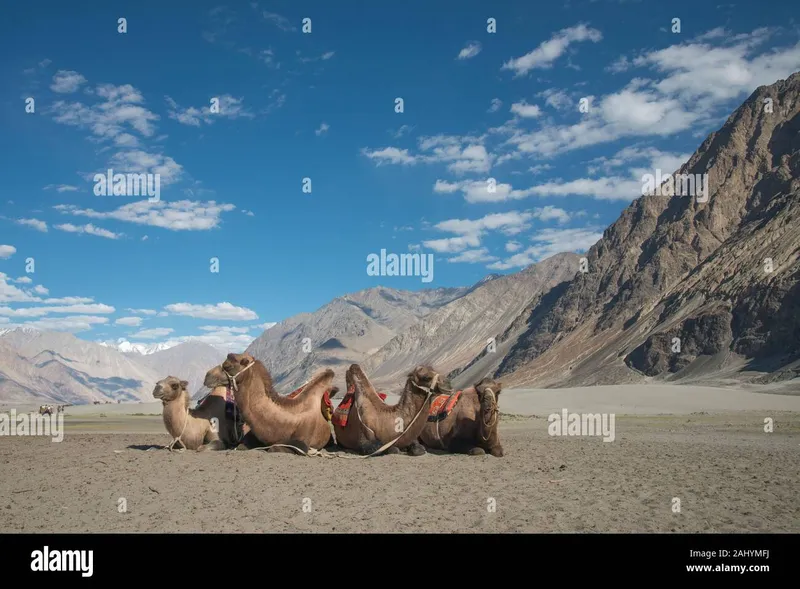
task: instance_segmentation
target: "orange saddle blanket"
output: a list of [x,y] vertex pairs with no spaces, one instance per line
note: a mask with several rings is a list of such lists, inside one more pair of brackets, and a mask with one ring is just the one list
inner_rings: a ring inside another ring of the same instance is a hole
[[[349,414],[354,398],[354,388],[351,387],[346,394],[339,406],[334,410],[332,419],[333,423],[341,427],[345,427],[347,424]],[[378,392],[378,394],[382,401],[386,401],[386,394]]]
[[434,397],[431,403],[428,418],[428,422],[436,422],[445,419],[452,411],[461,396],[462,391],[458,391],[451,394],[441,394]]

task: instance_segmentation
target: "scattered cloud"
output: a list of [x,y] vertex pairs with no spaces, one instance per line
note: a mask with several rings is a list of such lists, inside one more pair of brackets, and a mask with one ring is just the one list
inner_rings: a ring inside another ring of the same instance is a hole
[[481,263],[494,261],[498,259],[497,257],[489,254],[487,248],[480,248],[478,249],[468,250],[464,251],[458,255],[448,258],[447,261],[451,263]]
[[210,125],[216,120],[222,118],[233,119],[244,118],[253,119],[255,114],[243,106],[243,98],[237,98],[227,94],[209,98],[209,105],[201,107],[180,107],[176,101],[169,96],[164,96],[169,108],[168,117],[182,124],[199,127],[204,123]]
[[76,71],[59,70],[53,77],[53,81],[51,88],[54,92],[61,93],[73,93],[77,91],[82,84],[86,83],[87,79]]
[[515,72],[515,77],[524,75],[534,69],[547,69],[552,67],[554,62],[567,50],[570,45],[579,42],[590,41],[597,43],[603,38],[600,31],[581,24],[574,27],[564,29],[556,33],[547,41],[543,42],[534,50],[518,58],[512,59],[502,65],[502,70],[511,70]]
[[198,318],[222,320],[229,320],[246,321],[258,319],[257,313],[249,309],[235,306],[228,302],[223,302],[215,305],[200,305],[185,303],[178,303],[169,305],[163,308],[170,313]]
[[532,236],[531,240],[535,245],[529,247],[523,251],[515,254],[507,259],[489,264],[487,268],[497,270],[504,270],[525,267],[562,252],[584,252],[602,238],[602,229],[594,227],[577,229],[543,229]]
[[142,225],[154,226],[172,230],[207,230],[218,227],[222,213],[234,210],[236,206],[229,204],[219,204],[214,201],[203,202],[186,200],[176,201],[154,201],[145,200],[127,204],[108,212],[99,212],[92,209],[81,209],[75,205],[57,204],[54,208],[62,213],[99,219],[112,219]]
[[319,136],[327,132],[330,128],[328,124],[324,122],[323,122],[317,130],[315,130],[315,135]]
[[134,327],[138,327],[142,324],[143,320],[141,317],[122,317],[117,319],[114,323],[116,325],[120,325]]
[[79,189],[77,186],[63,184],[59,185],[51,184],[44,187],[43,190],[49,190],[54,189],[60,193],[71,191],[78,191]]
[[47,224],[43,221],[36,219],[33,218],[29,219],[19,219],[15,222],[20,225],[29,226],[39,231],[44,232],[48,232]]
[[284,31],[290,32],[294,32],[298,30],[289,20],[279,14],[266,11],[263,11],[262,14],[263,18],[269,22],[270,22],[280,29]]
[[133,314],[137,314],[153,316],[157,314],[157,311],[149,309],[140,309],[128,308],[125,311]]
[[498,98],[493,98],[489,107],[488,112],[491,113],[497,112],[502,106],[502,101]]
[[89,224],[78,226],[69,223],[56,225],[54,227],[62,231],[74,233],[83,233],[111,239],[117,239],[123,235],[104,229],[93,226],[95,225]]
[[459,53],[456,59],[463,60],[472,58],[476,56],[480,53],[482,48],[480,43],[476,41],[470,41]]
[[169,334],[173,333],[174,329],[170,328],[152,328],[150,329],[141,330],[135,333],[130,335],[131,338],[138,339],[147,339],[149,340],[168,336]]
[[541,115],[541,110],[539,106],[535,105],[530,105],[523,101],[524,102],[519,103],[512,104],[510,111],[515,114],[521,117],[526,118],[533,118],[537,117]]
[[11,257],[17,251],[14,246],[6,245],[0,245],[0,259],[7,259]]

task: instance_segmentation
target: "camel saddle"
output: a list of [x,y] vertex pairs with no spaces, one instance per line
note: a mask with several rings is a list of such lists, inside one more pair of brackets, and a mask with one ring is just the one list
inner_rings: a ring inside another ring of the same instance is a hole
[[[323,396],[323,401],[326,406],[323,414],[327,421],[331,421],[333,412],[332,407],[332,402],[330,398],[330,389],[326,390]],[[297,389],[289,394],[286,398],[294,398],[298,396],[305,386],[303,385]]]
[[428,422],[436,422],[444,420],[452,411],[461,396],[462,392],[460,389],[459,391],[449,394],[442,394],[434,396],[431,402],[428,418]]
[[[351,386],[347,391],[345,396],[333,413],[332,422],[341,427],[345,427],[347,424],[349,413],[354,400],[354,386]],[[386,401],[386,394],[378,392],[378,394],[382,401]]]

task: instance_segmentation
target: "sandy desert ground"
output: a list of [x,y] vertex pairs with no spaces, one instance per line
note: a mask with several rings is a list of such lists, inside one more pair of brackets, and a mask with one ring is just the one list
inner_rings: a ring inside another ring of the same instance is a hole
[[[503,458],[429,454],[423,457],[385,456],[366,459],[315,458],[262,452],[174,453],[159,448],[170,441],[158,415],[160,404],[86,406],[67,408],[64,441],[55,444],[49,437],[0,437],[0,532],[633,532],[800,532],[800,396],[673,385],[646,385],[578,389],[506,391],[501,395]],[[615,413],[615,441],[603,443],[602,436],[550,436],[547,416],[564,408],[574,412]],[[765,433],[765,418],[772,418],[774,431]]]

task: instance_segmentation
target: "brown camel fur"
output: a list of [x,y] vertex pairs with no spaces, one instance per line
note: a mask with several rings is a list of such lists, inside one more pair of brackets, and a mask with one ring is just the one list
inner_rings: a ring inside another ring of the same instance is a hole
[[225,416],[225,400],[216,396],[208,398],[201,406],[195,409],[189,409],[190,401],[188,382],[173,376],[169,376],[157,382],[153,392],[154,397],[161,400],[163,405],[163,419],[167,430],[174,440],[169,449],[179,445],[186,449],[199,451],[214,450],[223,450],[235,443],[234,423]]
[[[456,453],[466,453],[472,455],[483,455],[487,452],[495,457],[503,457],[503,450],[499,440],[498,430],[499,414],[498,405],[499,395],[502,389],[502,384],[489,378],[485,378],[477,384],[462,391],[460,397],[453,408],[445,417],[430,415],[430,419],[426,424],[420,436],[420,440],[426,447]],[[435,421],[439,417],[440,421]]]
[[[437,373],[430,366],[417,366],[408,376],[404,390],[397,405],[386,404],[375,389],[359,365],[352,364],[346,374],[347,391],[353,393],[353,400],[344,427],[334,418],[333,424],[337,443],[341,447],[357,451],[364,455],[369,455],[376,452],[384,445],[399,437],[396,442],[385,452],[392,454],[407,451],[409,455],[416,456],[425,454],[425,449],[418,441],[419,435],[425,425],[431,400],[439,389]],[[433,394],[429,395],[426,389],[433,386]]]
[[[262,363],[249,354],[229,354],[224,362],[208,371],[204,383],[209,388],[229,385],[229,377],[234,379],[233,393],[237,404],[254,437],[263,445],[284,444],[290,445],[306,453],[312,448],[318,450],[327,445],[331,435],[329,423],[320,409],[326,392],[331,389],[334,373],[330,368],[320,372],[311,379],[303,392],[294,398],[283,397],[275,391],[270,374]],[[287,448],[278,447],[271,449],[277,451],[293,451]]]

